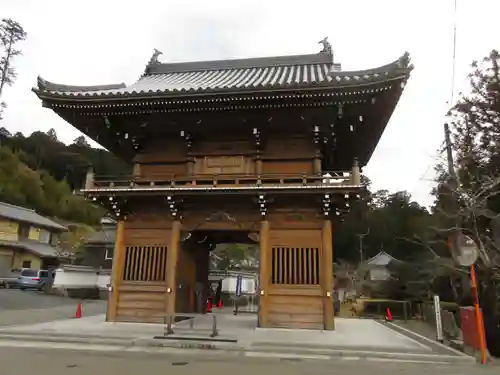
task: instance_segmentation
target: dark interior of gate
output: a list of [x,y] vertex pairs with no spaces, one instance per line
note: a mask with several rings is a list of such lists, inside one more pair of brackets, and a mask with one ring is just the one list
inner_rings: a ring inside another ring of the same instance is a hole
[[180,250],[177,266],[176,312],[191,313],[204,313],[207,311],[206,306],[207,297],[211,296],[211,283],[209,279],[209,271],[212,267],[210,254],[216,251],[218,244],[255,243],[251,235],[252,231],[234,229],[230,230],[219,230],[196,230],[189,232],[184,232],[181,237]]

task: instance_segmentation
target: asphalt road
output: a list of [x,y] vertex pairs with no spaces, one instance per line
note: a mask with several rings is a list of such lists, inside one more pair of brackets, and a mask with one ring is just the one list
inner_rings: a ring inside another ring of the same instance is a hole
[[18,310],[35,309],[50,308],[52,307],[70,304],[74,304],[74,301],[68,298],[52,295],[46,295],[39,291],[29,290],[22,291],[18,289],[0,289],[0,310]]
[[35,371],[39,375],[71,375],[106,374],[135,375],[146,371],[148,375],[164,374],[175,375],[190,375],[194,374],[215,375],[231,374],[246,375],[264,374],[315,375],[331,374],[348,375],[398,375],[471,375],[499,374],[499,367],[495,365],[490,366],[472,365],[461,366],[449,365],[400,363],[390,362],[348,361],[339,359],[338,361],[326,361],[316,360],[304,361],[277,359],[227,357],[215,354],[206,356],[134,353],[77,351],[53,349],[11,348],[3,347],[0,351],[1,375],[16,375]]
[[[75,315],[77,300],[65,297],[52,295],[47,295],[37,291],[32,291],[28,290],[22,291],[18,289],[0,289],[0,326],[18,325],[31,324],[52,321],[62,319],[70,319]],[[83,307],[84,315],[94,315],[105,314],[107,301],[95,300],[97,301],[83,301]]]

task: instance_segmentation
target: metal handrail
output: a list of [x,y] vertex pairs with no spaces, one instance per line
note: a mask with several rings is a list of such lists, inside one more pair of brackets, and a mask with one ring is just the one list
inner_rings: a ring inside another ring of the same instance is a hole
[[164,337],[175,333],[172,326],[174,322],[172,321],[176,317],[192,317],[189,322],[190,328],[193,329],[194,327],[194,318],[210,315],[212,316],[212,327],[210,337],[218,337],[217,322],[217,314],[207,313],[204,314],[200,313],[169,313],[164,315]]

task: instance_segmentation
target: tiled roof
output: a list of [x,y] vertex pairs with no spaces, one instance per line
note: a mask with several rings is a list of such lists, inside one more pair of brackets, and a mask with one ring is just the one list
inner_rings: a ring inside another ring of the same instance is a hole
[[145,73],[137,82],[129,86],[123,84],[100,86],[70,86],[51,83],[39,77],[38,87],[33,90],[41,97],[75,97],[82,98],[90,97],[151,96],[155,95],[170,96],[194,94],[252,92],[273,89],[302,89],[324,87],[341,87],[368,84],[407,76],[411,68],[407,53],[393,63],[374,69],[346,72],[340,71],[340,65],[334,63],[332,54],[322,52],[318,54],[245,59],[164,64],[156,63],[147,65]]
[[87,245],[102,244],[114,244],[116,237],[116,226],[107,225],[99,231],[95,232],[90,235],[84,240]]
[[16,206],[2,202],[0,202],[0,216],[15,221],[25,222],[47,228],[63,231],[67,230],[67,228],[45,217],[40,215],[33,210],[18,206]]
[[26,240],[12,241],[6,241],[0,240],[0,245],[8,247],[20,248],[31,252],[43,257],[57,257],[60,253],[58,249],[48,244],[43,243],[31,240],[24,239]]

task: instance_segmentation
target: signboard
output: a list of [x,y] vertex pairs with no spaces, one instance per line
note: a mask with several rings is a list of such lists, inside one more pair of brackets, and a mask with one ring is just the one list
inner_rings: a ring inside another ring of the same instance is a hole
[[440,299],[439,295],[434,295],[434,307],[436,323],[436,328],[437,340],[439,341],[443,341],[443,332],[442,321],[440,303]]
[[473,265],[476,261],[478,257],[478,249],[477,245],[474,240],[470,237],[462,234],[459,234],[457,240],[457,261],[460,265],[465,266],[469,266]]
[[242,275],[237,275],[236,282],[236,296],[239,297],[241,296],[242,292]]

